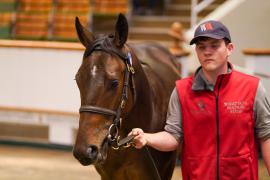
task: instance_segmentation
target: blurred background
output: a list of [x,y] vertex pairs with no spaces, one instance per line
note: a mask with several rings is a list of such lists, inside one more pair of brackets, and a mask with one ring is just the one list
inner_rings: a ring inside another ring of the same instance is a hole
[[[199,65],[194,54],[194,48],[188,44],[193,35],[195,25],[208,19],[221,20],[229,29],[236,49],[230,59],[237,69],[260,77],[268,93],[270,92],[270,23],[269,18],[270,0],[116,0],[0,0],[0,152],[0,168],[1,172],[0,179],[43,179],[59,179],[60,176],[64,179],[100,179],[93,167],[83,167],[73,158],[71,152],[78,128],[78,109],[80,105],[80,98],[78,89],[74,80],[75,75],[81,63],[84,49],[77,39],[74,23],[74,19],[77,15],[83,24],[94,33],[113,33],[117,15],[121,12],[127,16],[129,23],[129,43],[133,43],[145,41],[154,41],[169,49],[179,63],[178,67],[183,77],[190,76]],[[265,167],[261,165],[260,174],[262,179],[267,179]],[[180,172],[178,166],[174,177],[179,180]]]

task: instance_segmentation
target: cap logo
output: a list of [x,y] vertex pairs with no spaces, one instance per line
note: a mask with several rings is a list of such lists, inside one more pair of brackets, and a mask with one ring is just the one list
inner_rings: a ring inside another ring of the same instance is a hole
[[212,24],[209,22],[207,23],[203,23],[205,24],[200,25],[200,28],[202,32],[209,30],[212,30],[213,28]]

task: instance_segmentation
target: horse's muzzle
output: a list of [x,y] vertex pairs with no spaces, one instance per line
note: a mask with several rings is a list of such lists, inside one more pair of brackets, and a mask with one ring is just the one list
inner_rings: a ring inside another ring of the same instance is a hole
[[82,149],[78,150],[80,149],[74,149],[73,152],[74,157],[83,165],[86,166],[93,164],[97,161],[98,155],[98,148],[96,146],[92,145],[89,146],[89,147],[83,150]]

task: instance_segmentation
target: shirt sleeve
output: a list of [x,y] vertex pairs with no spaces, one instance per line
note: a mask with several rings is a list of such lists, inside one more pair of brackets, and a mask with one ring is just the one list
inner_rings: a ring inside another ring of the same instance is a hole
[[254,104],[254,110],[255,128],[256,134],[259,139],[265,140],[270,138],[270,112],[269,95],[267,94],[265,89],[261,82],[259,82],[258,88],[256,94]]
[[165,127],[165,131],[171,134],[175,137],[178,142],[181,142],[183,137],[182,122],[182,117],[181,108],[179,100],[177,90],[176,92],[176,88],[175,87],[171,95],[168,107],[166,123]]

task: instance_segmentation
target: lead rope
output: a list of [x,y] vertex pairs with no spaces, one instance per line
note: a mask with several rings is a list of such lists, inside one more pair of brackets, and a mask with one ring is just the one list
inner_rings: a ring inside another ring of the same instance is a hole
[[144,146],[143,149],[150,160],[154,168],[154,170],[156,174],[156,178],[157,180],[161,180],[161,178],[158,170],[156,166],[156,164],[150,152],[149,151],[148,147],[146,146]]

